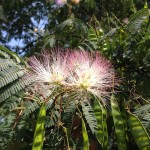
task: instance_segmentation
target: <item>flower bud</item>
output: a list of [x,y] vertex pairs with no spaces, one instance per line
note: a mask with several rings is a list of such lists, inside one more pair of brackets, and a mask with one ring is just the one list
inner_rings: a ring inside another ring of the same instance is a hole
[[72,0],[70,1],[74,4],[79,4],[80,0]]
[[62,6],[66,4],[67,2],[67,0],[55,0],[55,4],[59,6]]
[[34,31],[35,33],[39,31],[38,30],[37,28],[34,28]]

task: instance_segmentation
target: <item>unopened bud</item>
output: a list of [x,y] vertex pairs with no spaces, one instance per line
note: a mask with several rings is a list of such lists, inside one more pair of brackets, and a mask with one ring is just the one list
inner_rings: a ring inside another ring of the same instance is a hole
[[34,32],[37,32],[39,30],[36,28],[34,28]]
[[79,4],[80,0],[71,0],[71,2],[75,4]]
[[59,6],[62,6],[66,4],[67,2],[67,0],[55,0],[55,4]]

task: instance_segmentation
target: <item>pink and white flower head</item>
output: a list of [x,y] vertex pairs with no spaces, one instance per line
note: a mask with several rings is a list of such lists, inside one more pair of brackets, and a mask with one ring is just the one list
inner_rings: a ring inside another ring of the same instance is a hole
[[51,52],[45,51],[38,57],[33,56],[33,57],[30,58],[29,62],[28,62],[33,72],[31,74],[32,77],[34,77],[34,80],[37,82],[51,84],[65,84],[65,81],[68,76],[69,73],[67,67],[67,58],[69,54],[69,53],[67,50],[66,53],[62,52],[61,49],[53,49]]
[[[43,83],[46,85],[51,85],[51,87],[55,87],[55,85],[63,85],[64,89],[72,91],[76,93],[77,97],[82,99],[82,96],[89,96],[89,94],[91,94],[101,99],[104,104],[106,104],[106,103],[105,99],[110,96],[111,93],[114,88],[114,87],[118,85],[118,82],[116,82],[116,78],[115,73],[112,67],[112,65],[107,59],[102,56],[97,52],[89,53],[88,51],[78,50],[68,50],[70,49],[63,51],[63,49],[54,49],[49,52],[45,51],[38,57],[34,57],[36,56],[31,57],[29,61],[29,64],[32,70],[32,73],[30,73],[31,77],[35,79],[33,80],[38,83]],[[67,95],[69,96],[68,92]]]
[[85,91],[85,90],[95,96],[100,98],[104,98],[110,95],[110,90],[118,83],[114,82],[115,74],[113,69],[112,68],[112,64],[105,58],[101,56],[98,52],[94,53],[89,53],[88,51],[84,51],[80,50],[78,51],[74,51],[71,56],[70,59],[70,68],[73,68],[71,74],[68,78],[68,85],[76,87],[77,90],[81,92]]

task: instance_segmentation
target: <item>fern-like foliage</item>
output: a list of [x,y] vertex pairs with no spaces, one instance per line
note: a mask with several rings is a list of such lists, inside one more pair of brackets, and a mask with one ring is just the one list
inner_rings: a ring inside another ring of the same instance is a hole
[[76,105],[75,102],[71,102],[64,111],[63,118],[64,122],[66,122],[70,121],[70,117],[71,119],[76,109]]
[[46,103],[46,110],[50,109],[52,106],[54,101],[55,100],[51,99]]
[[26,101],[24,105],[25,106],[24,115],[28,115],[33,112],[37,109],[39,108],[39,106],[37,102],[35,100],[34,102],[30,101]]
[[63,121],[64,122],[67,129],[68,134],[70,135],[71,133],[72,128],[73,118],[75,114],[76,109],[76,105],[75,102],[71,102],[64,111],[63,116],[62,114],[63,118],[62,117]]
[[90,101],[85,100],[81,102],[82,110],[85,117],[86,121],[88,124],[93,134],[96,134],[97,130],[96,132],[97,128],[97,122],[96,118],[94,114],[94,111],[89,102]]
[[18,96],[21,95],[22,95],[22,91],[20,94],[19,92],[17,97],[17,95],[14,95],[7,99],[8,100],[4,103],[3,107],[5,110],[5,108],[9,110],[9,111],[13,111],[14,110],[19,106],[22,106],[20,105],[23,101],[24,100],[20,97]]
[[55,105],[53,109],[52,107],[51,109],[48,116],[46,118],[46,125],[44,126],[49,127],[51,127],[59,124],[58,123],[58,122],[60,118],[60,112],[59,114],[60,110],[60,109],[59,105]]
[[31,81],[29,78],[25,80],[23,79],[24,80],[19,80],[14,83],[10,85],[9,84],[9,88],[8,86],[3,88],[1,91],[2,91],[0,94],[0,102],[3,102],[4,101],[18,92],[19,92],[24,89],[25,89],[26,86],[30,84],[31,84],[32,79]]
[[26,72],[26,66],[24,61],[18,56],[13,52],[9,51],[7,48],[0,46],[0,81],[0,102],[2,102],[9,98],[18,92],[22,91],[25,87],[31,83],[32,79],[30,78],[23,78]]
[[0,73],[1,78],[0,79],[0,84],[1,82],[0,88],[10,83],[23,76],[24,72],[20,66],[13,66],[8,69],[8,68],[2,70]]
[[[2,137],[0,139],[0,149],[11,149],[17,145],[11,145],[13,144],[12,140],[18,141],[19,144],[18,147],[21,148],[23,142],[17,137],[19,137],[13,129],[17,126],[17,130],[19,130],[23,127],[25,127],[25,123],[23,122],[22,124],[22,120],[18,121],[23,113],[21,112],[24,112],[25,116],[30,113],[34,111],[38,106],[34,103],[29,102],[31,101],[24,101],[22,97],[23,96],[25,92],[25,88],[29,85],[30,85],[33,80],[30,78],[24,77],[27,72],[26,64],[23,60],[22,58],[21,58],[13,52],[4,47],[0,46],[0,109],[1,113],[0,117],[2,118],[0,121],[0,133]],[[19,132],[22,133],[24,132]]]
[[145,8],[140,10],[139,11],[132,15],[127,26],[126,25],[126,30],[132,34],[135,34],[141,27],[144,21],[148,18],[149,14],[148,15],[148,10],[149,9]]
[[139,108],[135,111],[134,110],[134,114],[135,114],[140,118],[142,123],[145,127],[146,128],[150,131],[150,104],[147,104]]

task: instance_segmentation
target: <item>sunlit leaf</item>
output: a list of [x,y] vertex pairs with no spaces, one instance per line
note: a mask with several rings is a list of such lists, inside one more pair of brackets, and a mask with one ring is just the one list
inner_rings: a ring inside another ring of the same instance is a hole
[[149,150],[150,148],[150,138],[144,127],[142,125],[139,119],[134,115],[129,112],[128,115],[129,115],[129,119],[128,120],[129,126],[135,141],[138,146],[140,150]]
[[121,150],[126,150],[127,148],[125,136],[125,131],[124,124],[121,114],[119,107],[115,99],[114,95],[112,95],[111,98],[111,106],[113,119],[115,128],[116,135],[117,137],[117,141],[118,149]]
[[46,114],[46,110],[45,103],[43,103],[40,109],[37,121],[35,130],[34,135],[33,144],[32,146],[32,150],[42,150],[42,148],[44,140],[44,136],[45,128],[44,129],[45,124]]
[[83,142],[83,150],[89,150],[89,141],[87,132],[84,120],[82,118],[82,128]]

